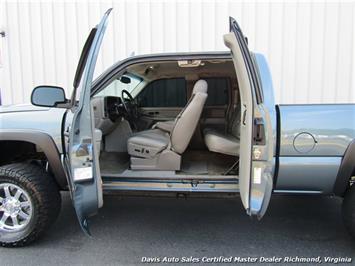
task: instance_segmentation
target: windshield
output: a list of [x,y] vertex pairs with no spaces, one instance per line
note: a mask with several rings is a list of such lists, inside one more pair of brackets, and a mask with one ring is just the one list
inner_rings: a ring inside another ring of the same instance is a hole
[[[127,90],[130,94],[142,81],[142,79],[132,74],[126,74],[118,78],[113,81],[106,87],[94,96],[96,97],[99,96],[121,96],[122,89],[123,90]],[[131,82],[127,82],[127,77],[128,79]]]

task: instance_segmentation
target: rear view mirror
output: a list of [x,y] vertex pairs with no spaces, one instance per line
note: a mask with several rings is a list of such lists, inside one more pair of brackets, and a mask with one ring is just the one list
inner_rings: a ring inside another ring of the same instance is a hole
[[66,99],[64,89],[60,87],[52,86],[38,86],[32,91],[31,98],[31,103],[36,106],[49,107],[57,107],[58,104],[64,104],[68,102]]
[[130,78],[126,76],[122,76],[120,79],[121,82],[125,84],[130,84],[131,83],[131,79]]

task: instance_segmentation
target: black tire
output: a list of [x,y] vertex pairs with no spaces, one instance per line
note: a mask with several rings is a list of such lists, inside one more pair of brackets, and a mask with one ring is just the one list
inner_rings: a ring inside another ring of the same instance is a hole
[[344,224],[346,228],[352,237],[355,238],[355,185],[352,185],[346,192],[343,200],[342,207],[342,215]]
[[46,172],[43,168],[36,164],[28,163],[17,163],[0,167],[0,184],[5,183],[10,183],[19,187],[27,193],[32,203],[32,215],[27,226],[18,232],[0,231],[0,245],[4,247],[15,247],[27,245],[41,236],[57,218],[59,214],[61,206],[61,196],[57,185],[54,181],[51,175]]

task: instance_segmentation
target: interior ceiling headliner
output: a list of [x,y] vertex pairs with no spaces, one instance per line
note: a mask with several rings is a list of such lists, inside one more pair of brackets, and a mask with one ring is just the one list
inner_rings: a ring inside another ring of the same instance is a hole
[[196,79],[211,76],[235,76],[235,69],[232,60],[211,60],[205,61],[201,60],[202,64],[197,67],[179,67],[178,61],[155,62],[151,62],[142,64],[136,64],[131,66],[127,68],[127,72],[132,73],[148,81],[162,78],[183,77],[187,79]]

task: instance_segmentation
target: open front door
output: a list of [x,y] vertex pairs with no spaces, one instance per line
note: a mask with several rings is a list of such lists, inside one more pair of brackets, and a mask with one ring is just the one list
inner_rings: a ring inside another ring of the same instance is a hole
[[74,81],[74,89],[71,101],[73,114],[69,132],[69,143],[67,151],[64,158],[64,164],[66,169],[70,191],[74,206],[81,226],[84,231],[89,234],[87,218],[97,213],[98,209],[103,206],[102,186],[102,182],[100,174],[98,155],[95,144],[95,132],[93,114],[90,98],[93,76],[99,50],[107,24],[107,19],[111,10],[110,8],[103,17],[99,25],[92,29],[83,49],[77,69]]
[[236,21],[230,17],[230,33],[225,35],[224,39],[226,46],[230,48],[235,66],[240,91],[241,105],[240,152],[239,171],[239,185],[241,200],[248,214],[252,216],[256,216],[260,219],[265,213],[271,196],[273,185],[273,169],[274,161],[273,152],[274,142],[272,130],[272,126],[269,112],[263,103],[259,80],[253,57],[248,48],[246,39]]

